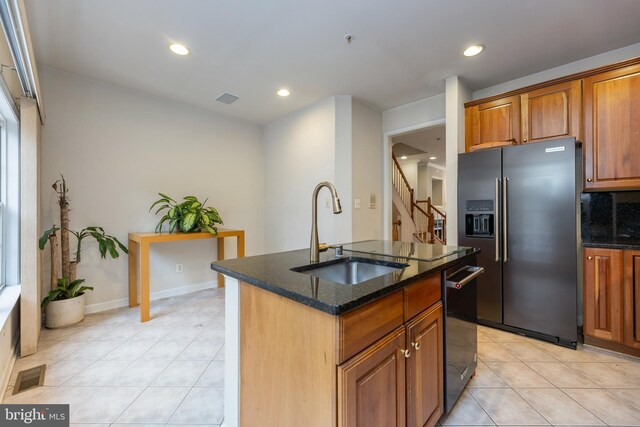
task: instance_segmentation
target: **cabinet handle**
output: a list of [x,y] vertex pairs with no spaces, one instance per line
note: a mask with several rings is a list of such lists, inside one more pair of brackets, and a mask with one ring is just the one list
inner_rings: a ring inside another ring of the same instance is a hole
[[590,262],[593,258],[592,256],[588,256],[587,258]]
[[524,142],[526,143],[528,141],[527,138],[524,138],[523,141]]
[[416,351],[420,349],[421,348],[421,344],[418,342],[413,342],[411,345]]
[[402,349],[401,352],[402,356],[403,354],[405,358],[409,358],[410,356],[410,350],[408,349]]
[[587,178],[587,182],[592,182],[593,181],[592,178]]

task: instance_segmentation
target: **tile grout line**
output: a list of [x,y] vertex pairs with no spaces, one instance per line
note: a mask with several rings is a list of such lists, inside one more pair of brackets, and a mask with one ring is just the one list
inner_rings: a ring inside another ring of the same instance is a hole
[[[484,361],[483,362],[487,367],[490,370],[497,376],[504,381],[508,389],[512,390],[518,396],[529,406],[545,421],[552,426],[554,425],[545,417],[532,405],[517,392],[517,390],[510,386],[508,382],[497,373]],[[484,408],[480,402],[477,402],[480,406],[489,416],[496,425],[498,425],[485,408]],[[554,385],[548,381],[554,388],[558,388]],[[524,362],[521,361],[519,362],[524,364],[528,367]],[[474,396],[474,400],[476,400]]]

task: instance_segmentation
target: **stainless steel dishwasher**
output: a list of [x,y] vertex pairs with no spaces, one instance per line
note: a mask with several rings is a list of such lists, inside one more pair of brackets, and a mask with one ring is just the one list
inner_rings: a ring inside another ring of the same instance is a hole
[[484,272],[484,268],[476,266],[476,258],[448,269],[444,273],[443,287],[442,291],[445,315],[444,320],[444,339],[445,343],[444,354],[444,394],[445,412],[449,413],[453,407],[471,378],[475,373],[477,362],[477,293],[476,278]]

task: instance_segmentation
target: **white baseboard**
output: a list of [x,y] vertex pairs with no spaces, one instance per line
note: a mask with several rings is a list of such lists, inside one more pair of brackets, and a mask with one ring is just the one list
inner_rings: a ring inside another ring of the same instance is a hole
[[[182,295],[206,289],[217,288],[217,280],[213,280],[196,284],[175,288],[152,292],[150,294],[150,300],[152,301],[174,296]],[[129,306],[129,298],[118,299],[99,303],[85,305],[85,314],[90,314]],[[140,296],[138,294],[138,300],[140,300]]]

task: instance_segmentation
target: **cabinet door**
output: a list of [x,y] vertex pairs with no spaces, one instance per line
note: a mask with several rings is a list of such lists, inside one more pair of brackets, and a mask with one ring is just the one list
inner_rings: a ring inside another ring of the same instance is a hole
[[624,294],[625,308],[624,312],[625,324],[625,344],[640,349],[640,251],[635,251],[627,250],[625,253],[625,271]]
[[466,147],[467,151],[473,150],[472,146],[477,148],[484,147],[490,148],[494,146],[508,145],[520,142],[520,95],[507,97],[470,107],[465,110],[465,131]]
[[595,338],[617,342],[623,342],[623,303],[622,296],[623,266],[622,251],[596,248],[584,248],[584,333]]
[[531,143],[574,136],[577,140],[581,140],[580,131],[581,81],[577,80],[540,89],[521,95],[521,114],[522,118],[521,131],[523,143]]
[[443,323],[442,304],[439,302],[425,311],[407,325],[407,347],[412,352],[407,360],[407,427],[413,427],[434,426],[443,413]]
[[406,385],[405,378],[406,359],[404,354],[405,338],[404,326],[392,332],[345,363],[338,367],[338,427],[405,427],[405,389]]
[[640,65],[635,65],[589,77],[584,80],[584,103],[585,123],[584,156],[585,189],[630,189],[640,187]]

